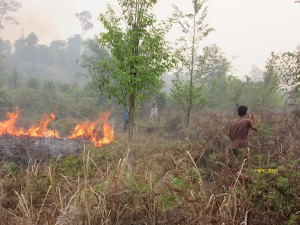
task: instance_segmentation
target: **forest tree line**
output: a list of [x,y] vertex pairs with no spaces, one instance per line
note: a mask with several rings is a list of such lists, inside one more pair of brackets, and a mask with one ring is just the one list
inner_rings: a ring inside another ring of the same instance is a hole
[[[5,102],[12,102],[14,106],[21,104],[24,91],[37,90],[45,90],[49,95],[50,92],[60,92],[64,93],[72,91],[83,97],[94,88],[95,92],[90,96],[103,101],[107,101],[106,97],[101,97],[97,93],[97,77],[100,69],[98,64],[99,60],[110,57],[109,52],[103,47],[99,43],[96,38],[86,40],[82,42],[80,35],[75,35],[67,39],[67,41],[61,40],[52,41],[49,46],[38,44],[38,38],[36,34],[31,33],[26,37],[22,37],[16,41],[13,45],[8,41],[0,40],[1,60],[0,84],[1,92],[0,99],[2,104],[1,108],[5,107]],[[201,71],[197,71],[195,76],[199,78],[200,82],[201,94],[196,96],[196,100],[199,101],[198,108],[205,110],[217,109],[222,110],[230,110],[237,104],[247,104],[250,108],[254,108],[259,104],[275,109],[283,106],[284,97],[289,93],[281,87],[279,75],[274,68],[275,63],[271,56],[267,62],[265,69],[261,70],[255,66],[243,80],[234,75],[231,62],[217,45],[213,45],[204,47],[201,55],[196,58],[201,66]],[[184,82],[189,80],[179,72],[169,73],[162,75],[162,82],[154,95],[148,97],[153,101],[157,102],[159,108],[164,107],[166,103],[171,107],[183,109],[186,103]],[[14,95],[8,95],[9,91],[15,92],[21,99],[19,101],[10,99]],[[293,104],[294,98],[289,102]],[[94,105],[99,107],[99,103]]]
[[[185,14],[175,6],[171,23],[180,25],[183,32],[182,37],[178,39],[177,48],[169,50],[164,39],[164,34],[170,30],[168,26],[157,28],[155,17],[151,14],[134,14],[136,5],[124,1],[122,14],[120,18],[116,17],[113,9],[108,6],[108,12],[100,14],[100,21],[108,31],[102,33],[97,37],[83,41],[83,34],[94,26],[88,21],[91,17],[89,12],[85,11],[75,14],[81,24],[82,32],[71,37],[66,40],[54,40],[48,45],[39,44],[39,37],[33,32],[26,36],[22,34],[20,38],[13,43],[0,39],[0,97],[2,114],[11,108],[25,104],[35,104],[41,107],[26,107],[31,109],[39,108],[41,112],[60,108],[65,105],[64,101],[69,102],[69,110],[82,116],[87,117],[109,105],[121,105],[130,112],[132,116],[148,101],[156,102],[159,108],[169,107],[183,111],[186,115],[188,124],[192,110],[223,110],[232,111],[238,103],[247,105],[253,110],[260,108],[275,110],[285,105],[297,105],[299,98],[299,80],[298,67],[299,49],[281,54],[272,53],[267,61],[264,69],[262,70],[253,65],[252,70],[241,79],[236,76],[231,62],[216,44],[200,48],[199,42],[214,30],[205,21],[207,9],[203,1],[194,1],[194,11],[189,14]],[[123,30],[119,23],[122,16],[131,29]],[[155,2],[147,5],[145,1],[140,3],[150,11]]]

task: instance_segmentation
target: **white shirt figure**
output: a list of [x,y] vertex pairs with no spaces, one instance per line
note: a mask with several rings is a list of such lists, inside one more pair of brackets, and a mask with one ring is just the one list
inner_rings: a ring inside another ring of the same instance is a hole
[[158,119],[158,110],[155,103],[153,103],[151,110],[150,116],[150,120],[152,120],[157,121]]

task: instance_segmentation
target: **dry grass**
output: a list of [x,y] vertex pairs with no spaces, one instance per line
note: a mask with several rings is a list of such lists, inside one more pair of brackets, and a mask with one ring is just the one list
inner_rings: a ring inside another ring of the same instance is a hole
[[129,158],[127,152],[127,136],[117,131],[115,142],[98,150],[86,145],[80,156],[69,156],[59,161],[36,162],[27,168],[21,168],[11,163],[2,162],[0,166],[0,224],[21,224],[28,225],[37,224],[60,225],[72,224],[76,225],[111,224],[205,224],[299,224],[300,211],[299,204],[300,197],[299,150],[300,143],[299,119],[292,115],[275,115],[263,118],[260,132],[251,134],[251,143],[252,168],[278,168],[277,174],[259,173],[248,170],[247,162],[232,164],[230,156],[226,150],[228,142],[226,135],[228,123],[230,119],[230,115],[208,114],[198,114],[193,117],[193,125],[187,141],[186,132],[174,124],[174,120],[170,119],[160,126],[150,125],[155,128],[149,133],[147,127],[140,127],[135,138]]

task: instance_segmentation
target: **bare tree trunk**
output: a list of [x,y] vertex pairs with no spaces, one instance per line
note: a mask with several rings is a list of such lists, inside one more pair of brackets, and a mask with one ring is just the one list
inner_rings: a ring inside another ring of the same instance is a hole
[[193,106],[193,92],[194,88],[193,90],[194,85],[193,80],[193,71],[194,73],[193,65],[194,57],[192,53],[192,67],[190,73],[190,82],[189,86],[190,84],[189,91],[189,97],[188,102],[189,100],[187,111],[187,127],[190,131],[190,119],[191,113]]
[[193,36],[192,41],[191,56],[191,60],[190,75],[190,82],[189,99],[189,103],[187,111],[187,126],[190,131],[190,119],[191,113],[193,106],[193,100],[194,82],[193,78],[194,74],[194,66],[195,48],[195,38],[196,32],[195,23],[196,23],[195,19],[195,15],[194,16]]
[[188,129],[190,130],[190,121],[191,111],[191,107],[189,107],[187,112],[187,116],[186,120],[187,118],[186,123],[188,124],[186,124]]
[[129,109],[129,130],[128,143],[128,147],[126,156],[127,164],[130,170],[132,169],[133,156],[131,150],[134,128],[134,120],[135,102],[136,96],[135,94],[131,94],[130,96]]
[[136,98],[135,94],[131,94],[130,97],[129,118],[129,144],[132,140],[134,128],[134,118],[135,102],[135,98]]
[[[134,92],[130,94],[129,105],[129,129],[128,146],[128,150],[127,154],[128,164],[131,170],[132,164],[132,160],[133,160],[131,152],[131,148],[134,130],[134,117],[135,105],[136,93]],[[135,19],[135,21],[132,28],[135,32],[138,32],[139,30],[139,22],[140,5],[140,1],[136,1],[136,11],[134,21]],[[138,55],[139,47],[139,43],[140,39],[139,35],[135,37],[135,45],[132,50],[133,55]],[[135,77],[138,75],[135,69],[134,68],[134,63],[132,66],[131,76]]]

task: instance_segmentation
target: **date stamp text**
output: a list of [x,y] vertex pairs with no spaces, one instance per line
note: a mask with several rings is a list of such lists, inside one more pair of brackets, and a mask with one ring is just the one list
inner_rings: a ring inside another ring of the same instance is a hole
[[268,169],[261,168],[257,168],[254,170],[257,174],[258,173],[273,174],[278,173],[278,169],[274,168],[266,168]]

